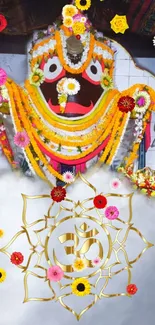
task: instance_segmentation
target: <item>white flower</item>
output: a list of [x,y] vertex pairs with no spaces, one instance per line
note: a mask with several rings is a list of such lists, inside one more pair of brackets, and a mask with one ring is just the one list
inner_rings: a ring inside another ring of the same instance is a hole
[[72,172],[68,171],[64,173],[63,174],[63,178],[64,182],[69,184],[73,182],[74,180],[74,176]]
[[153,38],[153,44],[155,47],[155,35]]
[[80,20],[81,22],[85,23],[87,19],[86,17],[82,16]]
[[76,79],[72,78],[68,78],[68,80],[66,77],[66,79],[63,86],[64,90],[64,93],[70,95],[75,95],[79,92],[80,88],[80,84]]

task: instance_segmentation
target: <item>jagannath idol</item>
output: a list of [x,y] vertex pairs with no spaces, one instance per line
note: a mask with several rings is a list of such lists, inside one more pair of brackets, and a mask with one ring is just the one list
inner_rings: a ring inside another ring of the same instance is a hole
[[[113,43],[92,28],[91,22],[83,12],[90,6],[87,0],[84,6],[78,1],[71,5],[65,5],[62,11],[62,21],[49,27],[47,31],[35,33],[33,39],[30,43],[28,55],[29,63],[29,76],[23,88],[8,78],[5,83],[5,73],[1,69],[1,97],[0,112],[4,114],[10,114],[14,125],[15,134],[14,143],[18,149],[22,148],[26,161],[24,166],[28,165],[30,170],[43,179],[55,184],[71,183],[78,172],[84,173],[91,165],[98,162],[107,164],[115,168],[122,166],[126,170],[133,169],[134,162],[138,157],[138,151],[151,115],[154,108],[155,91],[145,84],[137,84],[122,92],[116,89],[113,82],[114,62],[114,56]],[[4,153],[13,167],[17,167],[19,162],[13,149],[9,143],[3,124],[1,124],[0,141]]]

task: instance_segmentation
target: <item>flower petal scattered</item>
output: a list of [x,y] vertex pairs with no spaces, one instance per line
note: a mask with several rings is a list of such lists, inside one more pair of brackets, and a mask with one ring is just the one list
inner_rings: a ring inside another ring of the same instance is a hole
[[119,211],[116,206],[110,206],[106,208],[105,213],[105,217],[110,220],[112,220],[117,219],[119,215]]
[[65,18],[66,17],[71,17],[75,16],[78,12],[77,8],[75,7],[77,6],[71,5],[65,5],[63,8],[62,12],[62,16]]
[[94,199],[93,201],[94,205],[97,209],[101,209],[105,208],[107,204],[107,200],[105,196],[101,195],[97,195]]
[[90,294],[91,288],[90,284],[88,280],[83,278],[79,278],[75,280],[74,280],[71,286],[72,290],[72,293],[77,296],[85,296]]
[[53,200],[54,201],[56,202],[60,202],[64,200],[66,196],[66,192],[65,188],[64,188],[60,186],[56,186],[58,187],[54,187],[51,192],[51,196]]
[[47,271],[47,276],[48,280],[55,282],[58,282],[63,278],[64,274],[63,269],[62,271],[61,267],[57,266],[54,266],[50,267]]
[[22,264],[24,260],[24,256],[19,252],[16,252],[12,253],[10,260],[12,264],[17,265],[18,265]]
[[115,190],[120,188],[122,183],[121,182],[118,178],[114,178],[114,180],[113,178],[110,184],[111,189],[115,189]]
[[0,230],[0,237],[1,239],[4,235],[4,232],[1,228]]
[[134,284],[129,284],[126,289],[127,293],[131,295],[135,295],[137,293],[138,289],[136,285]]
[[88,10],[91,6],[91,0],[86,0],[84,4],[83,5],[81,0],[75,0],[75,4],[76,6],[79,10],[84,11]]
[[68,171],[64,173],[63,174],[63,179],[65,183],[69,183],[69,184],[73,182],[74,180],[74,176],[72,172]]
[[110,21],[111,27],[112,30],[116,33],[120,33],[124,34],[127,29],[129,28],[125,14],[124,16],[121,16],[116,14],[114,18]]
[[5,17],[3,16],[5,15],[0,15],[0,32],[2,32],[7,26],[7,21]]
[[74,271],[80,272],[81,271],[85,269],[86,267],[86,265],[83,259],[79,258],[78,258],[74,261],[73,266]]
[[101,260],[101,258],[99,257],[96,258],[92,260],[92,265],[95,267],[100,264]]
[[0,283],[4,282],[6,278],[6,273],[4,269],[0,268]]

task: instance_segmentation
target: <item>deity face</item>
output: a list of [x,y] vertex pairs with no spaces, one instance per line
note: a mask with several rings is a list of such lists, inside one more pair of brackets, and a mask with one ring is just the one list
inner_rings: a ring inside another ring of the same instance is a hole
[[44,83],[39,87],[42,93],[52,111],[59,115],[60,115],[60,106],[58,102],[58,95],[57,86],[62,78],[74,78],[75,83],[79,85],[79,89],[76,94],[68,95],[67,100],[67,104],[65,110],[65,115],[68,117],[72,117],[84,115],[89,113],[93,108],[96,103],[99,99],[103,92],[103,88],[101,87],[100,82],[101,76],[104,71],[105,67],[103,60],[100,62],[98,59],[94,60],[92,59],[86,70],[79,74],[73,74],[65,70],[65,69],[61,64],[58,56],[48,57],[47,63],[43,59],[40,66],[44,73],[45,79]]

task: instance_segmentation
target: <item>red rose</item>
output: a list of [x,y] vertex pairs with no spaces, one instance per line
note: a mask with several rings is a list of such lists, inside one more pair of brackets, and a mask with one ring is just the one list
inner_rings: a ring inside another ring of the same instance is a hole
[[11,259],[12,264],[17,265],[19,265],[23,263],[24,259],[23,255],[19,252],[14,252],[11,256],[10,261]]
[[135,101],[132,97],[128,96],[124,96],[120,98],[118,102],[118,106],[120,111],[123,112],[127,113],[132,111],[134,109],[135,105]]
[[7,25],[7,21],[5,17],[2,15],[0,15],[0,32],[4,30],[5,29]]
[[138,290],[138,289],[135,284],[131,284],[129,285],[128,285],[126,289],[127,293],[131,295],[135,295]]
[[60,202],[65,199],[66,195],[66,191],[65,188],[64,188],[60,186],[56,186],[58,187],[54,187],[51,192],[51,196],[53,200],[53,201]]
[[102,195],[99,195],[95,197],[93,202],[95,207],[99,209],[101,209],[105,208],[106,204],[107,206],[107,201],[106,197]]

